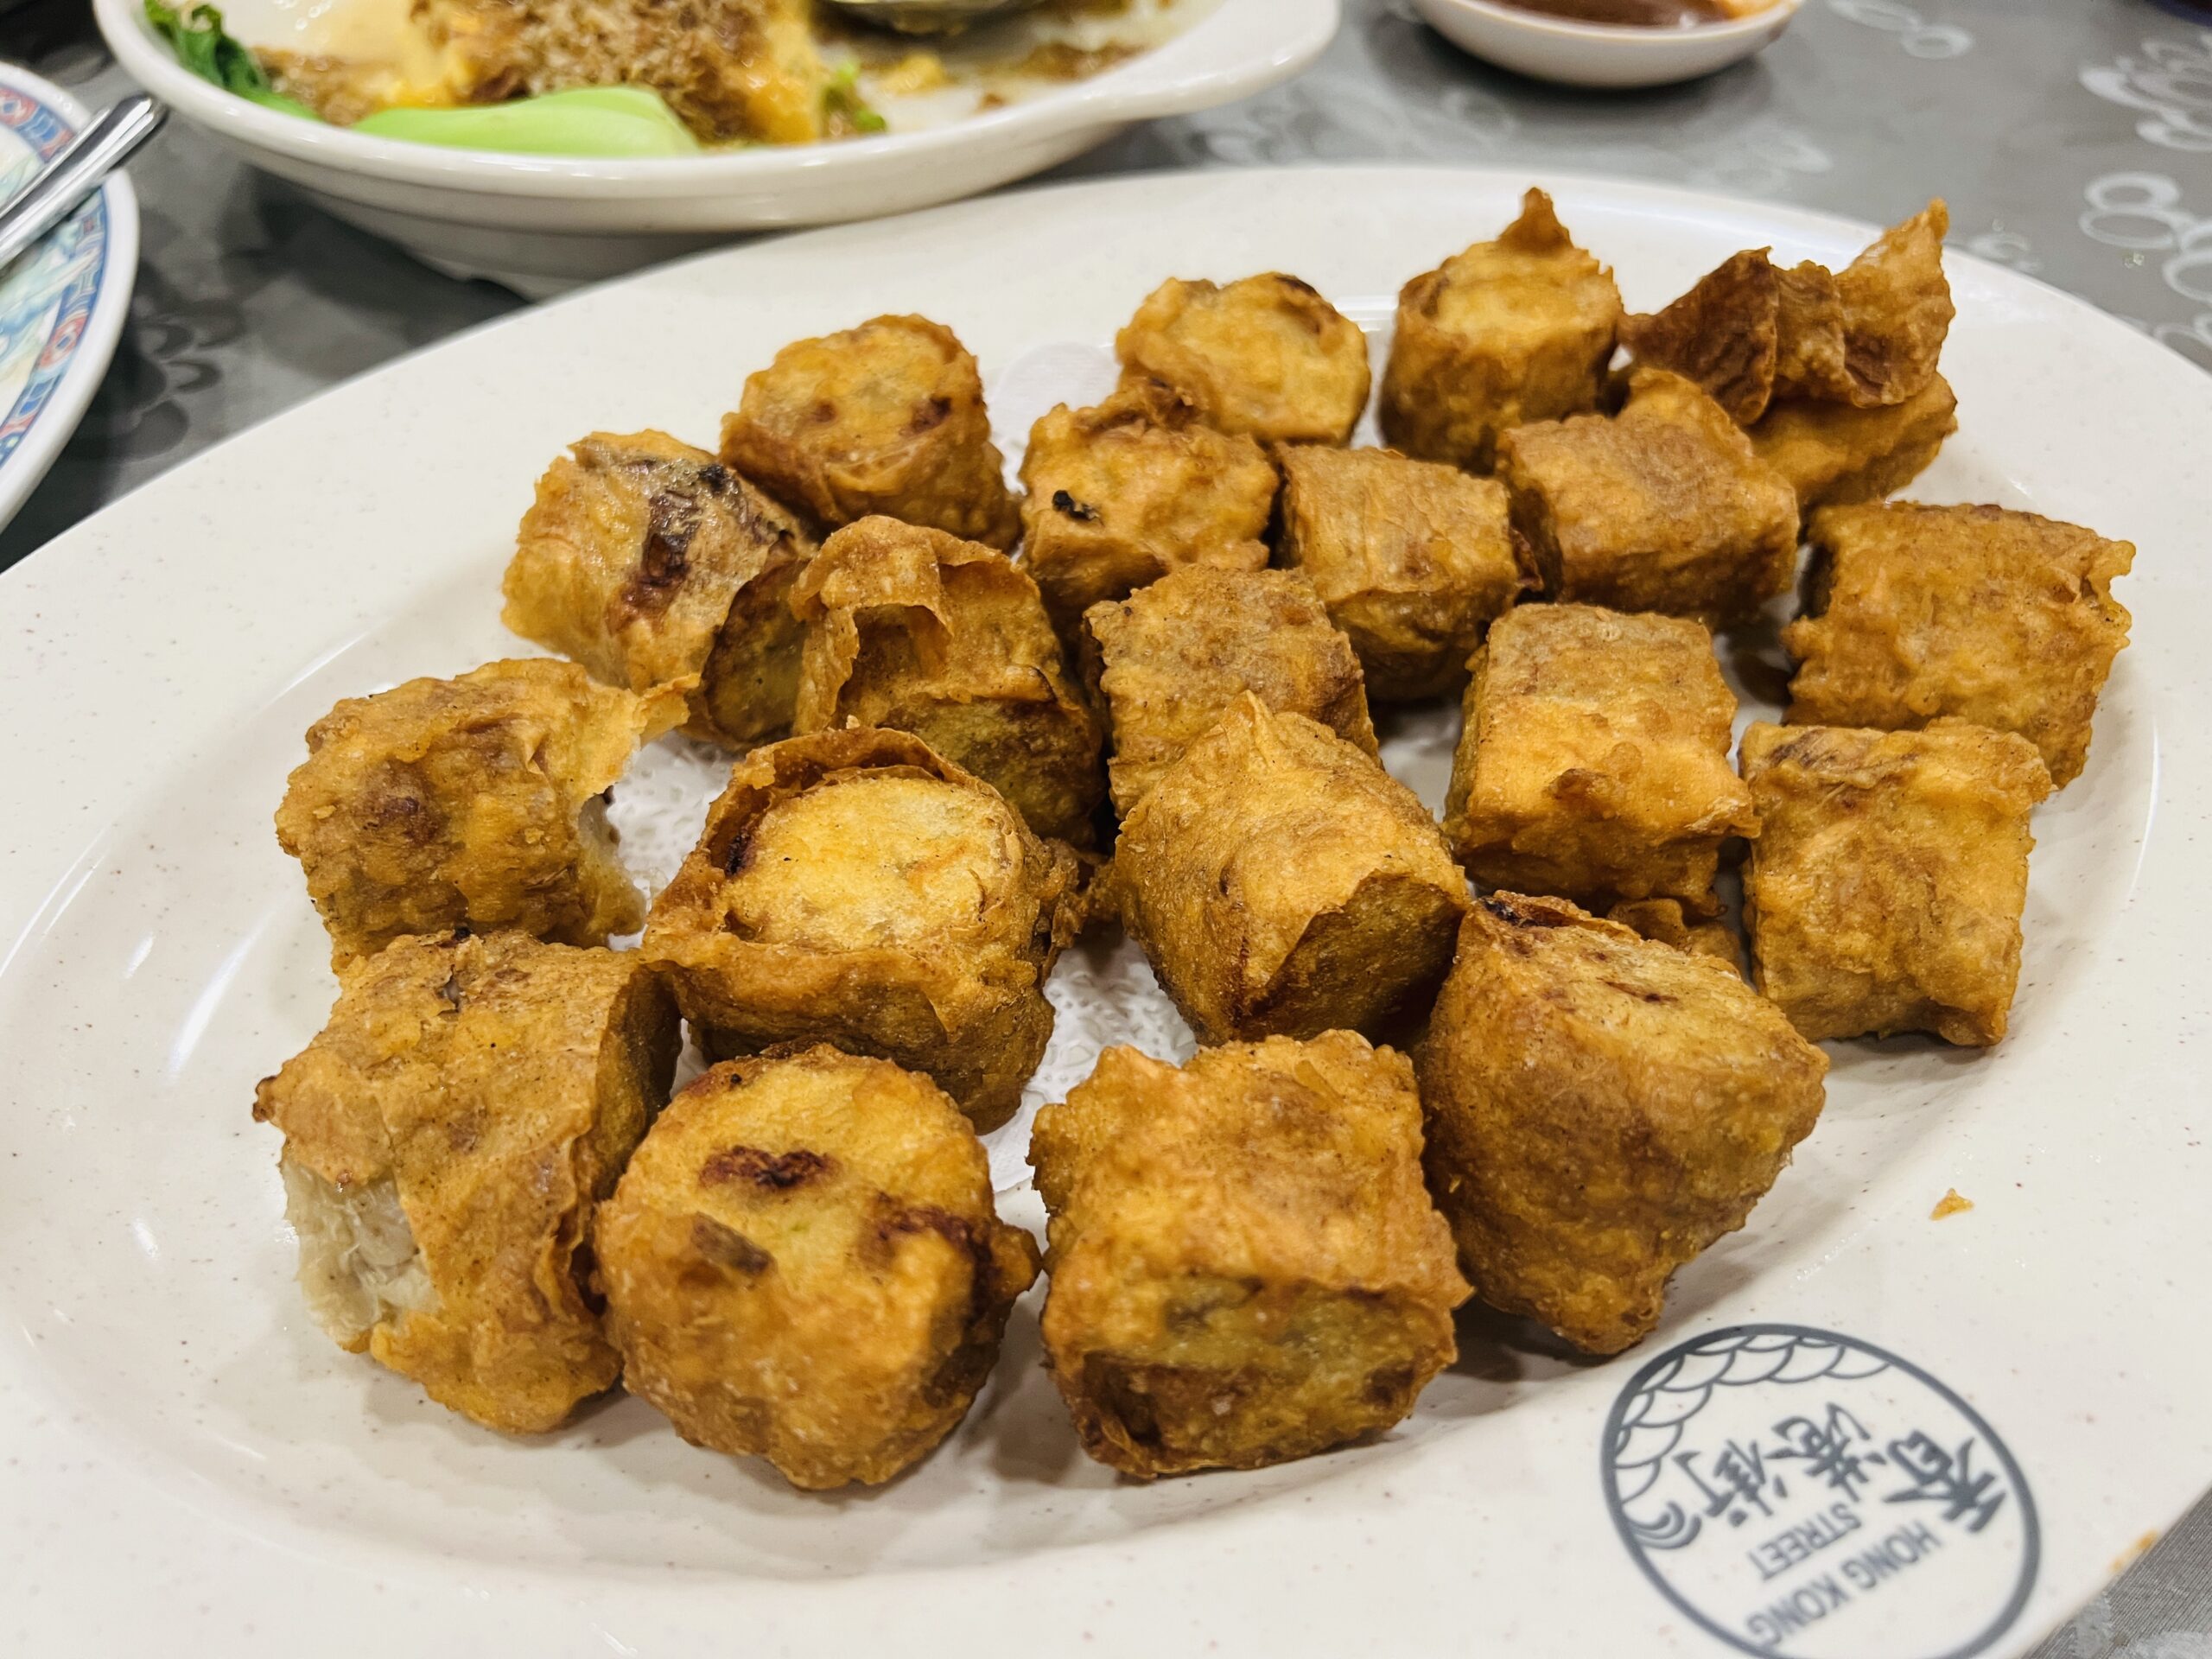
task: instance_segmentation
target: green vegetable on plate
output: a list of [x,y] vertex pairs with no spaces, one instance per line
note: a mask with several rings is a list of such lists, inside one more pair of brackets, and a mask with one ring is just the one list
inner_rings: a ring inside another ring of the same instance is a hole
[[183,67],[228,92],[267,107],[313,119],[316,118],[306,106],[276,92],[251,49],[224,31],[221,12],[214,7],[188,1],[180,8],[160,0],[145,0],[145,15],[151,28],[169,44]]
[[377,137],[442,146],[523,154],[632,158],[699,154],[702,148],[657,93],[643,88],[620,86],[571,89],[499,104],[457,108],[390,108],[358,121],[353,130]]

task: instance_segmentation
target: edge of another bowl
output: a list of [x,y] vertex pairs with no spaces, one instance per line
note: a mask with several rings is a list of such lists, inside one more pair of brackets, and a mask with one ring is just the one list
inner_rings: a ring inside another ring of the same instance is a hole
[[[79,425],[117,350],[135,287],[140,226],[135,192],[124,172],[118,169],[99,188],[105,238],[92,296],[65,366],[32,415],[19,442],[0,464],[0,528],[6,525],[43,479]],[[89,118],[89,111],[71,93],[19,66],[0,62],[0,84],[54,110],[80,131]],[[0,410],[0,421],[13,422],[19,413],[14,407]]]

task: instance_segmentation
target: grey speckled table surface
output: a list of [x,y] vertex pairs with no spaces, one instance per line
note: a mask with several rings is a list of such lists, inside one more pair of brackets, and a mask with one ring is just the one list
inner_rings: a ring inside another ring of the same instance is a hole
[[[1418,22],[1407,0],[1348,0],[1348,27],[1322,62],[1301,80],[1244,104],[1140,130],[1060,171],[1070,178],[1156,168],[1384,159],[1530,163],[1662,180],[1889,221],[1937,193],[1951,203],[1955,244],[2075,291],[2212,369],[2212,27],[2140,0],[1806,0],[1803,16],[1777,45],[1752,62],[1690,87],[1626,95],[1568,94],[1492,71],[1459,54]],[[96,403],[54,470],[0,537],[0,569],[97,508],[215,442],[343,378],[522,304],[502,289],[439,276],[242,167],[189,129],[174,123],[133,167],[144,214],[143,256],[127,334]],[[2212,1499],[2206,1502],[2037,1655],[2037,1659],[2212,1659]],[[84,0],[35,0],[0,18],[0,48],[97,104],[128,89],[89,27]]]

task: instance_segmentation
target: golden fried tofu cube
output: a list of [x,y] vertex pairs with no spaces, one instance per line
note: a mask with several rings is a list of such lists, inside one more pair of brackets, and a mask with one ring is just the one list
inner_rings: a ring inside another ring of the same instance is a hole
[[1585,1352],[1612,1355],[1637,1342],[1657,1325],[1670,1276],[1720,1237],[1740,1228],[1820,1116],[1827,1058],[1728,968],[1710,957],[1645,939],[1561,899],[1499,893],[1478,900],[1462,929],[1455,965],[1440,995],[1419,1059],[1428,1184],[1458,1242],[1460,1263],[1478,1297],[1499,1310],[1535,1319]]
[[912,731],[940,754],[980,776],[1020,810],[1037,833],[1086,846],[1092,837],[1091,816],[1104,792],[1101,728],[1072,681],[1035,584],[1004,555],[951,536],[876,517],[832,535],[793,588],[791,605],[807,629],[793,728],[803,734],[856,724]]
[[1157,780],[1123,821],[1109,880],[1125,925],[1201,1042],[1216,1043],[1278,1034],[1306,1038],[1335,1027],[1371,1032],[1419,1010],[1446,969],[1467,889],[1436,824],[1414,795],[1358,747],[1304,715],[1276,712],[1247,692]]
[[1522,569],[1503,486],[1440,464],[1409,460],[1390,450],[1308,448],[1285,451],[1281,562],[1308,576],[1359,655],[1371,696],[1381,701],[1410,701],[1443,694],[1464,684],[1468,658],[1489,626],[1532,584]]
[[1095,408],[1074,410],[1059,405],[1034,424],[1020,470],[1024,484],[1022,567],[1038,584],[1056,626],[1071,634],[1090,605],[1120,599],[1176,569],[1195,564],[1255,571],[1268,564],[1267,534],[1279,486],[1275,468],[1255,439],[1225,435],[1203,423],[1191,403],[1165,386],[1148,381],[1122,390]]
[[1607,913],[1607,919],[1628,927],[1646,939],[1723,962],[1741,977],[1749,978],[1739,940],[1732,928],[1723,918],[1700,919],[1700,914],[1718,909],[1717,899],[1686,907],[1682,902],[1673,899],[1650,899],[1618,902]]
[[1383,380],[1380,411],[1384,440],[1408,455],[1484,473],[1491,470],[1497,439],[1510,429],[1595,409],[1624,310],[1611,271],[1571,240],[1544,191],[1529,190],[1520,216],[1493,241],[1476,244],[1407,284],[1400,296],[1395,335]]
[[1749,793],[1728,762],[1736,702],[1721,677],[1709,632],[1695,620],[1563,604],[1520,607],[1498,620],[1476,660],[1446,805],[1446,833],[1462,864],[1483,885],[1564,896],[1599,906],[1618,899],[1672,899],[1708,914],[1720,848],[1727,837],[1758,833]]
[[1302,573],[1279,570],[1235,571],[1190,565],[1172,573],[1120,601],[1093,607],[1084,622],[1090,673],[1110,728],[1109,786],[1116,813],[1125,817],[1185,750],[1214,725],[1236,697],[1249,691],[1273,710],[1299,714],[1325,726],[1371,756],[1377,753],[1358,658]]
[[1710,397],[1692,383],[1662,370],[1634,370],[1628,399],[1617,416],[1577,416],[1562,422],[1516,428],[1499,442],[1499,474],[1511,493],[1513,524],[1529,544],[1549,596],[1625,611],[1656,611],[1717,622],[1745,619],[1789,587],[1796,564],[1798,523],[1795,492],[1785,480],[1758,460],[1748,438]]
[[986,1131],[1010,1117],[1048,1042],[1054,1018],[1042,984],[1081,920],[1075,855],[1034,836],[998,792],[903,732],[865,727],[788,740],[750,753],[710,810],[702,839],[654,905],[643,945],[649,957],[666,964],[683,1011],[710,1057],[735,1058],[785,1043],[820,1041],[929,1074]]
[[995,1211],[988,1159],[970,1125],[935,1084],[890,1064],[818,1046],[785,1055],[720,1064],[681,1092],[655,1124],[598,1217],[594,1238],[611,1341],[621,1351],[626,1387],[665,1414],[689,1442],[733,1455],[762,1455],[793,1484],[810,1491],[887,1481],[925,1456],[960,1422],[991,1371],[1012,1304],[1036,1279],[1039,1251],[1027,1232],[1001,1223]]
[[683,699],[673,690],[643,698],[597,684],[575,664],[530,659],[493,662],[451,680],[419,678],[366,698],[342,700],[307,733],[308,760],[292,772],[275,822],[280,845],[300,861],[339,967],[409,933],[512,928],[559,943],[593,946],[642,925],[645,903],[619,861],[602,797],[622,774],[639,744],[667,730],[683,716]]
[[831,529],[879,513],[1007,550],[1020,533],[1019,510],[1005,482],[1003,456],[992,441],[978,365],[951,330],[924,317],[886,315],[841,334],[793,342],[746,382],[739,410],[725,417],[721,441],[721,461]]
[[410,14],[439,48],[455,102],[482,104],[574,88],[637,85],[657,92],[702,143],[804,143],[840,133],[830,99],[831,78],[813,35],[811,9],[804,0],[700,0],[678,10],[644,0],[416,0]]
[[1813,561],[1806,613],[1783,629],[1783,643],[1797,664],[1787,718],[1791,722],[1909,729],[1945,715],[2028,737],[2042,754],[2054,784],[2062,787],[2080,774],[2086,761],[2096,706],[2115,657],[2127,644],[2131,614],[2112,594],[2112,582],[2132,569],[2135,549],[2075,525],[1993,506],[1927,506],[1904,503],[1823,508],[1812,518]]
[[1116,339],[1124,389],[1148,380],[1160,383],[1187,399],[1207,423],[1224,432],[1277,443],[1347,442],[1369,399],[1371,375],[1364,334],[1311,286],[1293,276],[1269,272],[1222,286],[1210,281],[1169,280],[1149,296]]
[[576,444],[541,478],[503,582],[505,624],[517,633],[579,662],[598,680],[639,692],[678,685],[690,697],[688,734],[739,747],[789,727],[797,691],[802,629],[786,603],[791,583],[814,549],[791,514],[703,452],[658,431],[623,435],[596,433]]
[[1928,1030],[1955,1044],[1990,1046],[2003,1039],[2019,971],[2032,807],[2050,792],[2050,776],[2031,743],[2016,735],[1944,717],[1908,732],[1754,724],[1743,737],[1740,760],[1763,822],[1745,879],[1745,911],[1758,986],[1810,1040]]
[[300,1245],[299,1281],[315,1320],[336,1342],[417,1382],[432,1399],[493,1429],[528,1433],[557,1427],[578,1402],[613,1385],[620,1367],[581,1281],[588,1224],[668,1092],[681,1039],[677,1010],[665,985],[637,953],[575,949],[504,933],[407,937],[342,972],[340,995],[321,1033],[256,1090],[254,1116],[281,1129],[287,1215]]
[[1790,483],[1806,515],[1817,506],[1878,500],[1916,478],[1935,458],[1945,440],[1957,427],[1955,395],[1947,380],[1936,374],[1921,391],[1900,404],[1859,408],[1840,403],[1795,399],[1775,402],[1748,431],[1759,458]]
[[1038,1116],[1029,1153],[1049,1214],[1051,1281],[1042,1325],[1048,1366],[1091,1457],[1142,1479],[1209,1467],[1256,1468],[1312,1454],[1395,1425],[1456,1351],[1451,1312],[1469,1293],[1453,1264],[1451,1236],[1422,1185],[1421,1112],[1408,1061],[1343,1030],[1304,1043],[1280,1037],[1208,1050],[1179,1070],[1124,1046],[1106,1049],[1091,1077]]

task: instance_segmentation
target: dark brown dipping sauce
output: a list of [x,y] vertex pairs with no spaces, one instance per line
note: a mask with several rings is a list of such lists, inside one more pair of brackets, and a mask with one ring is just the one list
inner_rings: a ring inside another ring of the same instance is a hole
[[1659,28],[1683,28],[1728,20],[1729,16],[1715,0],[1503,0],[1503,3],[1519,10],[1586,22]]

